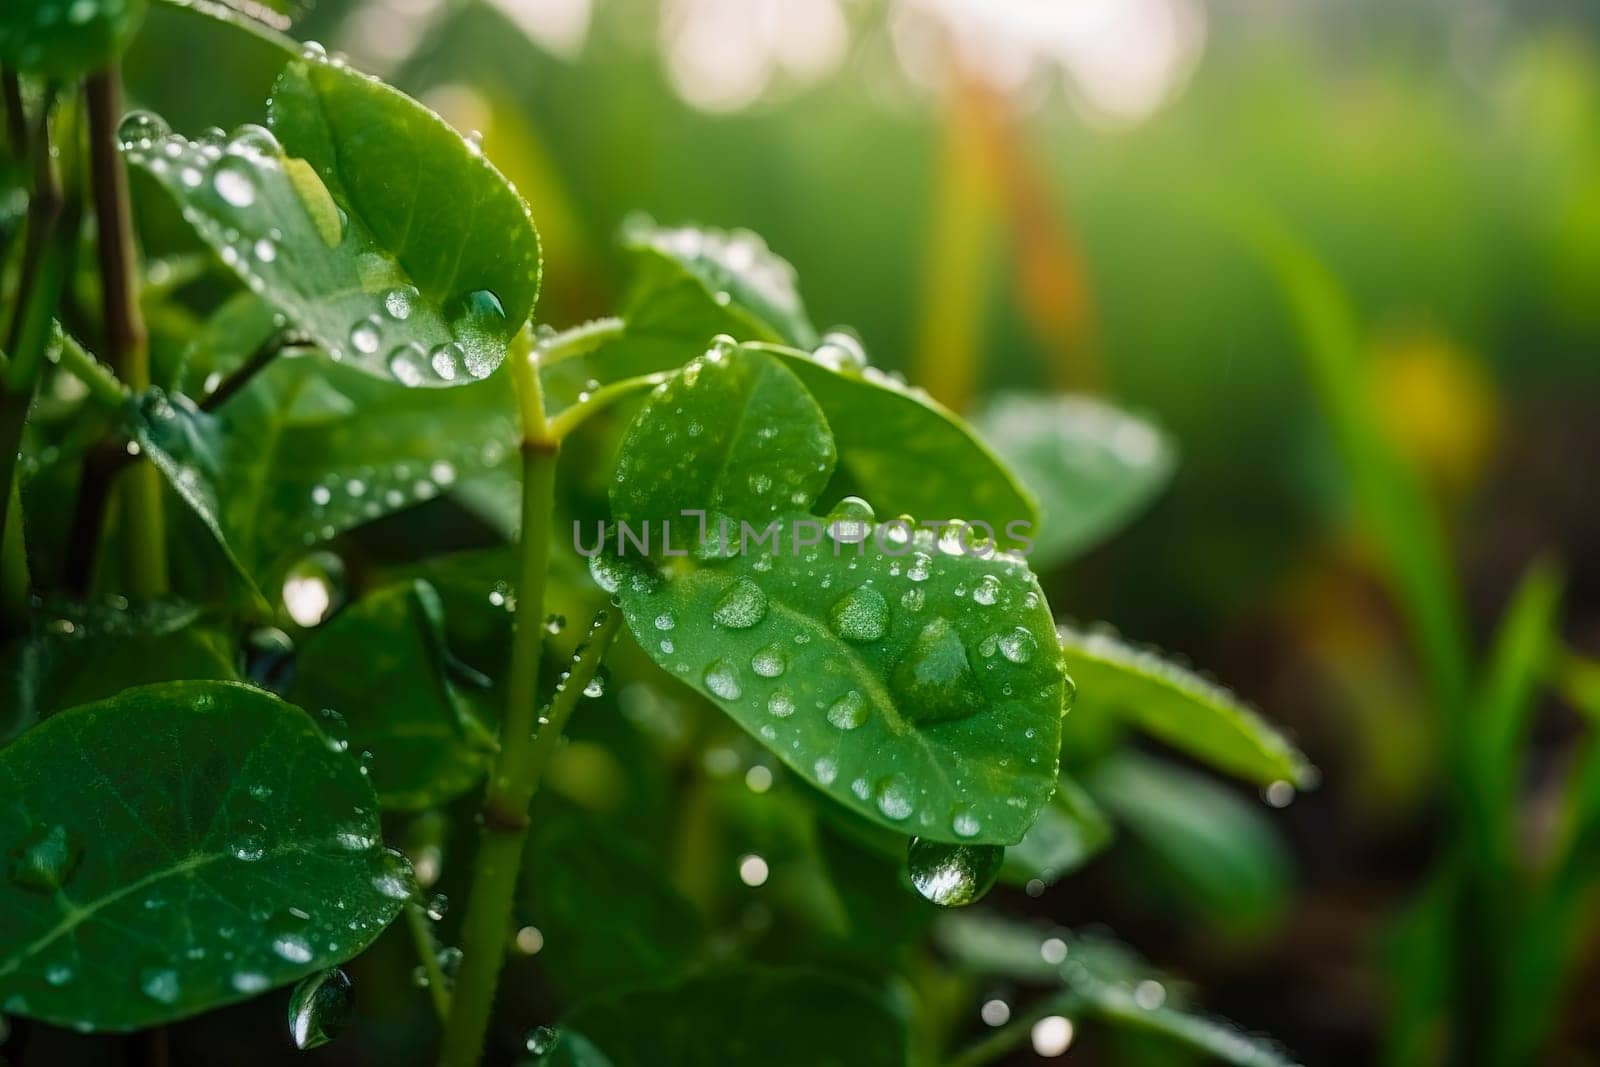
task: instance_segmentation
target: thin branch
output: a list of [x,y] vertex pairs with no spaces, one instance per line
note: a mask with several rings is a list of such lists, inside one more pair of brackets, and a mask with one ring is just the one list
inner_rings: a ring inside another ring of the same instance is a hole
[[585,355],[622,336],[626,327],[625,320],[615,317],[607,317],[597,319],[563,331],[536,337],[535,342],[539,366],[550,367],[565,361]]
[[407,922],[418,953],[432,1004],[438,1019],[442,1023],[448,1018],[451,997],[438,957],[438,946],[429,919],[422,906],[414,901],[409,901],[405,907]]
[[279,332],[268,338],[241,364],[231,372],[210,392],[199,401],[198,406],[201,411],[211,412],[220,407],[245,387],[261,371],[277,357],[289,349],[306,347],[312,344],[309,338],[289,332]]
[[653,388],[672,377],[672,372],[659,372],[609,383],[591,393],[584,399],[565,408],[549,420],[549,428],[552,435],[564,441],[579,425],[623,397],[644,389]]
[[58,365],[70,373],[84,385],[92,398],[103,406],[110,408],[120,408],[128,395],[128,391],[110,368],[84,349],[76,339],[64,331],[59,331]]

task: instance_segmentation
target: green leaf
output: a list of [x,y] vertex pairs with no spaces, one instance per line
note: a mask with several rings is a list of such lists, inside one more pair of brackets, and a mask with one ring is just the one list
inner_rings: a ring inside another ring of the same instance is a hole
[[1041,517],[1030,562],[1040,572],[1092,548],[1140,512],[1169,481],[1176,464],[1176,449],[1170,438],[1154,425],[1088,396],[1037,397],[1014,392],[996,397],[975,421],[980,431],[1040,501]]
[[[745,230],[730,232],[701,227],[662,228],[646,217],[631,219],[623,228],[622,245],[633,260],[634,274],[625,316],[630,336],[665,340],[672,345],[699,346],[715,334],[728,333],[742,340],[778,342],[808,348],[818,343],[816,331],[806,315],[792,266],[770,250],[760,236]],[[666,366],[682,361],[681,348],[678,356],[667,360]]]
[[682,514],[685,510],[716,511],[740,519],[763,520],[814,500],[826,483],[835,459],[826,421],[800,382],[772,356],[715,344],[707,354],[690,361],[676,376],[659,386],[635,418],[620,448],[610,495],[613,518],[661,536],[665,522],[681,528],[680,538],[699,526]]
[[332,750],[304,713],[255,688],[227,682],[179,682],[143,687],[53,716],[0,751],[0,850],[9,865],[0,889],[0,996],[8,1013],[91,1029],[122,1030],[151,1026],[247,998],[358,954],[391,921],[410,890],[409,872],[399,858],[379,849],[375,797],[353,762]]
[[9,0],[0,11],[0,62],[22,71],[68,82],[107,65],[121,53],[136,31],[146,11],[146,0]]
[[495,168],[436,115],[397,91],[343,66],[315,60],[290,63],[274,87],[269,122],[278,141],[259,127],[243,126],[223,144],[193,142],[158,127],[129,130],[124,149],[176,198],[198,233],[249,286],[321,345],[333,359],[409,386],[456,386],[484,378],[497,367],[531,311],[539,284],[541,252],[526,205]]
[[710,698],[797,771],[839,801],[884,825],[936,840],[1011,843],[1020,840],[1053,789],[1064,681],[1051,641],[1050,618],[1032,575],[1016,560],[942,555],[926,539],[907,546],[907,558],[873,550],[857,557],[789,547],[820,526],[814,517],[791,513],[773,525],[781,550],[682,565],[660,579],[642,570],[617,587],[630,629],[658,665]]
[[234,680],[236,656],[230,637],[195,606],[164,600],[134,607],[115,603],[94,604],[54,603],[42,606],[36,614],[33,637],[12,647],[12,661],[4,671],[9,694],[6,721],[0,725],[0,736],[12,737],[34,722],[60,710],[112,696],[126,688],[167,680]]
[[1067,951],[1061,967],[1062,980],[1086,1002],[1085,1014],[1106,1025],[1159,1037],[1216,1060],[1237,1067],[1294,1067],[1295,1061],[1276,1043],[1244,1031],[1228,1020],[1193,1012],[1176,1003],[1168,987],[1126,946],[1102,937],[1076,935],[1067,939]]
[[1301,787],[1315,784],[1316,772],[1296,748],[1230,691],[1157,653],[1128,644],[1107,629],[1081,631],[1062,626],[1059,635],[1066,666],[1078,687],[1080,707],[1118,712],[1146,732],[1212,766],[1263,785],[1282,780]]
[[[624,444],[612,490],[614,514],[653,524],[664,574],[628,551],[628,542],[592,561],[597,577],[620,596],[628,626],[656,663],[715,702],[804,777],[847,806],[901,832],[948,842],[1013,843],[1021,839],[1053,789],[1065,684],[1047,606],[1030,571],[1012,556],[947,553],[935,546],[931,530],[878,530],[864,501],[824,521],[794,509],[808,504],[826,475],[830,450],[825,427],[797,380],[765,353],[717,348],[663,385],[639,412]],[[683,531],[676,553],[659,544],[660,527],[688,507],[718,511],[691,558],[685,550],[700,531]]]
[[[758,1061],[769,1067],[890,1067],[907,1063],[907,1042],[904,1024],[880,994],[848,980],[816,972],[747,966],[713,971],[668,988],[639,990],[581,1004],[564,1021],[562,1029],[582,1035],[617,1067],[652,1067],[665,1063],[691,1067],[713,1067]],[[592,1063],[592,1058],[551,1062]]]
[[542,803],[536,811],[525,854],[518,898],[518,915],[545,935],[540,960],[550,981],[574,1000],[627,987],[661,982],[681,975],[701,950],[703,934],[701,917],[669,881],[662,864],[601,821],[564,804]]
[[1067,776],[1059,779],[1056,791],[1020,842],[1006,850],[1001,877],[1010,884],[1022,885],[1036,880],[1048,887],[1077,869],[1104,849],[1112,841],[1113,831],[1110,821],[1085,791]]
[[[354,527],[434,499],[460,481],[500,466],[515,442],[515,411],[502,374],[446,392],[405,389],[349,367],[282,355],[214,413],[202,412],[184,398],[154,391],[132,407],[133,435],[225,550],[239,572],[269,590],[294,558]],[[266,305],[247,293],[223,306],[198,336],[185,377],[196,394],[234,368],[280,329]]]
[[906,514],[924,522],[957,519],[989,525],[1001,549],[1026,549],[1039,520],[1038,506],[1010,469],[962,420],[923,392],[875,369],[827,361],[803,352],[777,350],[815,398],[833,431],[842,474],[850,480],[849,490],[869,499],[886,515]]
[[305,708],[333,709],[343,720],[350,750],[371,752],[370,779],[384,809],[411,811],[436,806],[471,789],[482,778],[494,746],[493,736],[450,680],[442,607],[435,591],[423,581],[400,583],[369,594],[308,634],[296,655],[294,683],[288,699]]
[[1261,806],[1250,804],[1216,782],[1194,772],[1130,751],[1104,761],[1084,782],[1095,799],[1117,819],[1127,838],[1141,847],[1140,856],[1154,861],[1156,877],[1176,889],[1170,895],[1187,908],[1239,928],[1257,927],[1283,907],[1290,889],[1290,860]]

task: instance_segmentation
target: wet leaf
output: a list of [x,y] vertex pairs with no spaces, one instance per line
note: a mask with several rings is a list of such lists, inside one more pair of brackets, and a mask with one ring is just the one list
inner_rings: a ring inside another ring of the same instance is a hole
[[0,11],[0,62],[25,72],[65,80],[75,79],[106,65],[120,54],[139,26],[147,7],[147,0],[9,0]]
[[1010,556],[968,554],[935,545],[931,530],[879,528],[865,502],[855,500],[824,520],[783,506],[803,507],[827,473],[828,439],[799,382],[764,353],[716,349],[660,388],[635,418],[611,491],[617,515],[657,521],[693,507],[718,511],[692,550],[655,548],[661,566],[621,549],[592,561],[599,577],[620,595],[628,625],[643,649],[670,674],[708,696],[800,774],[849,807],[903,833],[955,843],[1014,843],[1021,838],[1054,786],[1065,685],[1047,606],[1027,565]]
[[1215,781],[1185,768],[1127,751],[1104,761],[1085,781],[1095,800],[1116,818],[1125,839],[1137,847],[1132,857],[1150,867],[1142,882],[1165,892],[1164,898],[1211,921],[1239,928],[1258,928],[1284,905],[1290,890],[1290,860],[1262,805],[1250,803]]
[[742,519],[764,519],[813,501],[831,474],[834,452],[826,421],[798,379],[771,356],[714,343],[710,351],[688,363],[676,376],[659,387],[633,421],[619,451],[616,472],[610,492],[612,516],[619,521],[649,529],[659,542],[665,522],[675,527],[680,548],[699,535],[698,520],[682,515],[685,510],[715,511]]
[[494,746],[493,737],[451,681],[442,607],[435,591],[423,581],[401,583],[372,592],[311,631],[303,640],[295,665],[295,680],[288,699],[307,709],[332,709],[343,721],[342,737],[353,754],[371,752],[369,777],[384,809],[411,811],[436,806],[469,790],[482,778]]
[[1040,501],[1040,518],[1030,562],[1040,572],[1092,548],[1140,512],[1169,481],[1176,464],[1176,449],[1169,437],[1151,423],[1087,396],[1037,397],[1014,393],[997,396],[976,419],[976,426]]
[[[771,1067],[888,1067],[907,1063],[905,1024],[890,1007],[886,997],[851,981],[815,972],[749,966],[713,971],[668,988],[637,990],[583,1003],[563,1021],[562,1030],[582,1035],[616,1067],[653,1067],[658,1064],[713,1065],[759,1061]],[[546,1062],[592,1064],[596,1060],[569,1058]]]
[[[805,312],[792,265],[772,252],[760,236],[748,231],[723,231],[702,226],[663,227],[646,218],[635,218],[623,227],[622,244],[634,261],[634,277],[625,315],[631,337],[660,338],[692,348],[723,332],[743,341],[770,341],[810,348],[818,338]],[[668,360],[668,366],[682,361],[682,354]]]
[[297,328],[311,335],[334,360],[409,386],[457,386],[485,378],[497,367],[532,308],[539,283],[540,247],[525,204],[494,167],[437,116],[397,91],[343,66],[312,58],[290,64],[275,85],[269,109],[272,132],[246,125],[220,144],[167,133],[159,120],[124,124],[125,152],[177,198],[189,223],[235,273]]
[[1008,467],[964,422],[923,392],[870,367],[835,366],[806,353],[783,352],[784,363],[800,378],[823,412],[834,435],[841,473],[849,479],[849,490],[871,500],[883,515],[905,514],[922,521],[957,519],[989,525],[1000,548],[1026,550],[1039,519],[1037,504]]
[[1001,876],[1007,883],[1023,885],[1036,880],[1047,887],[1080,867],[1110,844],[1113,834],[1112,824],[1087,793],[1070,778],[1062,776],[1055,792],[1021,842],[1007,848]]
[[1151,735],[1221,770],[1264,785],[1280,781],[1304,787],[1315,783],[1316,772],[1302,754],[1251,708],[1225,688],[1149,650],[1130,645],[1107,630],[1082,631],[1063,626],[1059,635],[1068,671],[1078,686],[1080,706],[1087,710],[1115,712]]
[[128,690],[116,697],[57,714],[0,751],[0,850],[9,865],[0,892],[0,992],[7,1013],[104,1031],[146,1027],[247,998],[335,964],[360,952],[392,919],[411,886],[405,863],[379,849],[376,798],[352,761],[334,752],[303,711],[249,686],[222,682],[176,682]]
[[116,603],[45,603],[36,610],[32,636],[9,649],[10,662],[0,671],[7,680],[7,717],[0,725],[0,736],[11,736],[55,711],[113,696],[127,687],[183,679],[235,679],[236,656],[230,637],[197,607],[173,601],[160,601],[134,607]]

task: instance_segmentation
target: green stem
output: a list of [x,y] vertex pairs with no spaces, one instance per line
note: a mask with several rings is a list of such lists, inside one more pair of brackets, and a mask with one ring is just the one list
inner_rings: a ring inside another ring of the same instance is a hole
[[483,823],[462,930],[462,958],[441,1045],[442,1067],[468,1067],[480,1058],[503,961],[522,850],[529,822],[528,808],[554,736],[561,729],[553,714],[534,734],[544,627],[544,595],[551,541],[555,472],[561,442],[550,433],[539,376],[538,354],[518,346],[509,359],[521,419],[522,489],[520,565],[517,586],[518,610],[514,624],[499,751],[487,785],[482,814]]
[[6,600],[0,603],[0,632],[19,632],[26,622],[27,562],[22,538],[21,499],[15,476],[22,436],[36,381],[52,336],[54,311],[65,283],[72,226],[60,226],[63,206],[62,186],[50,140],[50,116],[54,102],[48,95],[42,106],[31,158],[33,171],[21,268],[14,297],[15,304],[5,337],[8,357],[0,383],[0,539],[0,556],[5,564]]
[[623,397],[644,389],[653,388],[671,377],[671,373],[663,372],[625,379],[610,383],[596,390],[579,402],[565,408],[549,420],[549,427],[553,436],[563,441],[583,422]]
[[307,340],[282,331],[267,339],[238,367],[227,375],[219,384],[198,403],[201,411],[213,412],[240,391],[261,371],[284,351],[310,344]]
[[91,398],[103,406],[114,409],[120,409],[126,400],[129,393],[112,370],[92,355],[71,335],[61,332],[59,337],[58,364],[70,373],[86,387]]
[[1057,992],[965,1049],[951,1056],[945,1067],[978,1067],[996,1061],[1026,1040],[1037,1023],[1048,1016],[1061,1015],[1070,1017],[1082,1008],[1081,997],[1071,989]]
[[607,317],[594,320],[552,335],[537,339],[538,363],[541,368],[547,368],[567,360],[583,356],[622,336],[626,327],[625,321],[617,317]]
[[[138,297],[137,251],[131,216],[127,176],[115,133],[122,113],[119,71],[115,64],[88,77],[85,87],[89,116],[89,141],[92,182],[99,237],[98,244],[106,354],[111,365],[132,392],[143,393],[151,384],[148,337]],[[148,461],[140,461],[122,477],[125,524],[123,542],[127,550],[125,579],[130,592],[139,599],[152,599],[164,593],[169,585],[165,546],[162,491],[159,473]]]
[[407,922],[415,944],[427,982],[430,998],[436,1014],[441,1023],[447,1020],[450,1011],[451,995],[438,960],[438,947],[428,918],[421,905],[411,901],[405,908]]

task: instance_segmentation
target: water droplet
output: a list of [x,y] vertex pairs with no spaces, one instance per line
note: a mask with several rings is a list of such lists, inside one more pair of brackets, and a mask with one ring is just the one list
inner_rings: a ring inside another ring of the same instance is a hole
[[281,154],[281,147],[275,136],[265,127],[255,124],[243,124],[235,129],[227,141],[226,150],[233,153],[261,157],[275,157]]
[[361,354],[370,355],[376,352],[381,344],[381,335],[379,325],[372,316],[357,323],[351,332],[349,338],[351,347]]
[[527,1052],[534,1055],[543,1055],[554,1047],[559,1037],[559,1033],[555,1028],[548,1026],[537,1026],[528,1031],[524,1039],[524,1047]]
[[440,379],[448,381],[453,380],[460,376],[465,368],[465,352],[461,345],[451,342],[435,347],[429,356],[431,369]]
[[830,512],[823,522],[829,535],[838,544],[859,544],[865,541],[872,533],[876,520],[875,512],[866,501],[858,497],[845,497]]
[[213,189],[220,198],[235,208],[247,208],[256,200],[255,180],[250,171],[249,166],[235,157],[224,157],[213,170],[211,179]]
[[954,625],[947,618],[933,618],[923,627],[904,656],[893,669],[890,681],[904,713],[918,722],[940,721],[964,717],[981,709],[985,702],[970,664],[966,650]]
[[450,303],[447,313],[451,319],[467,318],[483,327],[492,329],[504,322],[506,315],[502,302],[494,292],[485,289],[470,292]]
[[672,630],[675,625],[675,618],[669,613],[663,613],[658,615],[654,621],[655,628],[663,632]]
[[238,971],[231,976],[230,983],[236,991],[247,995],[261,992],[268,988],[271,980],[263,973],[251,971]]
[[167,1005],[175,1004],[180,994],[180,982],[178,972],[168,965],[147,966],[139,971],[138,978],[139,988],[145,995],[158,1002]]
[[796,707],[792,694],[786,689],[780,688],[771,694],[767,703],[767,711],[776,718],[786,718],[794,714]]
[[853,730],[864,724],[870,716],[870,708],[866,699],[859,691],[852,689],[836,700],[827,710],[826,717],[831,724],[840,730]]
[[418,386],[427,378],[431,369],[429,365],[426,352],[421,345],[415,342],[408,342],[391,350],[387,358],[387,364],[391,375],[398,381],[407,386],[413,387]]
[[304,1050],[321,1046],[337,1037],[349,1020],[353,1006],[353,986],[348,976],[340,969],[335,967],[303,979],[293,990],[288,1009],[288,1019],[291,1036],[297,1048]]
[[54,894],[68,883],[82,856],[82,842],[63,825],[41,824],[34,827],[13,855],[10,872],[10,879],[20,887],[39,893]]
[[415,878],[409,863],[402,853],[389,849],[380,849],[373,854],[370,881],[374,889],[389,899],[405,901],[411,899],[415,891]]
[[154,142],[167,136],[171,132],[165,121],[150,111],[136,110],[127,114],[119,124],[117,134],[123,149],[147,148]]
[[708,689],[715,695],[726,700],[733,700],[742,696],[742,688],[736,668],[726,660],[720,659],[713,662],[704,672],[703,680]]
[[1028,663],[1038,649],[1037,641],[1027,629],[1017,626],[1011,632],[998,636],[998,646],[1003,656],[1012,663],[1020,665]]
[[403,321],[408,318],[420,295],[415,287],[407,285],[388,290],[383,297],[386,314],[396,321]]
[[909,817],[914,809],[913,798],[905,780],[898,774],[892,774],[880,780],[875,787],[874,794],[878,809],[887,818],[898,821]]
[[869,364],[860,340],[851,333],[843,330],[833,330],[824,335],[820,344],[813,354],[815,361],[834,370],[859,373]]
[[739,578],[720,596],[713,609],[713,619],[721,625],[735,629],[747,629],[757,624],[766,614],[768,605],[766,596],[756,584],[747,578]]
[[837,776],[838,768],[835,760],[827,757],[817,759],[813,766],[813,771],[819,784],[826,786],[831,785]]
[[908,849],[908,872],[914,888],[924,899],[941,906],[951,907],[969,905],[982,898],[996,882],[1003,862],[1004,848],[993,845],[963,845],[913,838]]
[[296,624],[303,627],[314,627],[322,622],[344,602],[345,570],[342,560],[331,552],[319,551],[310,554],[298,562],[286,573],[281,592],[284,609]]
[[832,605],[830,612],[830,624],[837,633],[848,640],[860,643],[881,639],[887,631],[889,619],[889,610],[881,594],[868,586],[862,586],[847,593]]
[[952,831],[962,838],[970,838],[975,836],[981,831],[981,821],[969,808],[958,808],[952,816]]
[[757,675],[768,678],[776,678],[783,675],[787,666],[787,657],[780,644],[772,643],[757,651],[751,660],[751,668]]
[[310,916],[301,910],[291,907],[275,914],[266,924],[274,952],[281,958],[292,963],[310,963],[313,954],[305,932],[310,923]]
[[986,606],[993,605],[997,600],[1000,587],[999,579],[995,575],[985,574],[973,591],[973,598],[975,602]]

